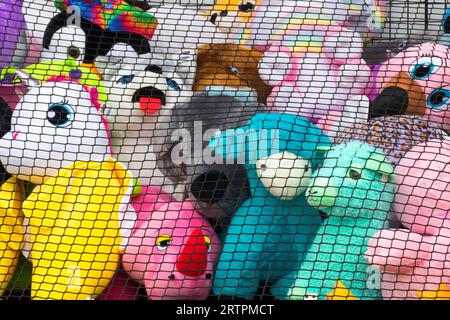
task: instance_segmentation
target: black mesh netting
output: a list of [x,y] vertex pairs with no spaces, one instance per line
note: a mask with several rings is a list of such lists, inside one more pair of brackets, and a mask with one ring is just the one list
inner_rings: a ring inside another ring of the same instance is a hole
[[75,0],[0,0],[0,296],[4,299],[154,300],[169,299],[292,299],[297,300],[450,299],[450,17],[450,7],[444,1],[386,0],[243,0],[189,1]]

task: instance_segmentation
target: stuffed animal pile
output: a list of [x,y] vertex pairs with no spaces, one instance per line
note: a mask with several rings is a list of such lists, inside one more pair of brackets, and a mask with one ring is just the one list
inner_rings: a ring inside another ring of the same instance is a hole
[[[450,299],[450,8],[443,11],[441,26],[443,34],[438,40],[414,36],[386,38],[385,21],[391,20],[388,0],[216,0],[212,5],[196,7],[142,0],[1,0],[0,5],[0,300],[15,296],[35,300],[192,300],[225,299],[331,300]],[[16,283],[24,284],[20,293]]]

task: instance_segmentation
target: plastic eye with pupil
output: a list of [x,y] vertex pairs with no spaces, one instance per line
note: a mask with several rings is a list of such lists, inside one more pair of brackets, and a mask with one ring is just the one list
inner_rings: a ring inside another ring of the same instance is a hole
[[123,76],[116,82],[119,83],[124,84],[128,84],[132,82],[134,78],[134,75],[126,75],[128,76]]
[[449,91],[442,89],[437,89],[432,92],[428,98],[428,105],[433,108],[437,108],[441,107],[449,102],[450,96],[450,91]]
[[71,122],[72,118],[72,112],[68,106],[61,104],[54,104],[52,105],[51,105],[47,112],[47,119],[52,125],[57,126],[65,126],[67,125]]
[[237,67],[231,66],[230,68],[230,72],[235,75],[239,75],[239,69]]
[[168,85],[170,89],[180,91],[181,89],[177,82],[175,80],[171,79],[167,78],[169,79],[166,79],[167,85]]
[[268,168],[267,167],[265,164],[261,164],[261,170],[264,171]]
[[158,242],[157,246],[159,250],[166,250],[169,246],[171,244],[171,240],[165,240]]
[[73,58],[75,59],[79,58],[81,53],[80,52],[79,48],[78,48],[74,46],[70,46],[68,49],[68,55]]
[[240,5],[239,6],[239,11],[244,12],[251,12],[254,8],[254,4],[250,3],[251,2],[247,2],[245,3],[244,3]]
[[420,79],[424,78],[431,74],[433,71],[434,67],[432,63],[422,63],[424,64],[420,64],[416,65],[411,73],[411,75],[413,78]]
[[357,180],[361,178],[361,174],[358,171],[354,170],[350,170],[349,173],[349,177],[354,180]]

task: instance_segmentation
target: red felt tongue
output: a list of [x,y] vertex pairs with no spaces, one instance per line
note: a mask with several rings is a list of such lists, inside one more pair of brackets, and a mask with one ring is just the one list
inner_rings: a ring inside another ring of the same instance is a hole
[[142,111],[143,111],[147,114],[153,114],[157,112],[158,112],[161,107],[161,101],[159,98],[149,97],[141,97],[139,100],[140,107]]

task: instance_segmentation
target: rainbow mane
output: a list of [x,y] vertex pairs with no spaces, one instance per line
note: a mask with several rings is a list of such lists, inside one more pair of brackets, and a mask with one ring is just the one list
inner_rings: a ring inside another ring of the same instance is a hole
[[70,6],[77,6],[80,10],[81,17],[86,20],[101,27],[102,29],[114,32],[126,32],[138,34],[143,36],[149,40],[153,37],[154,32],[157,26],[157,19],[150,14],[137,7],[131,5],[122,0],[55,0],[55,6],[62,11],[67,11]]

